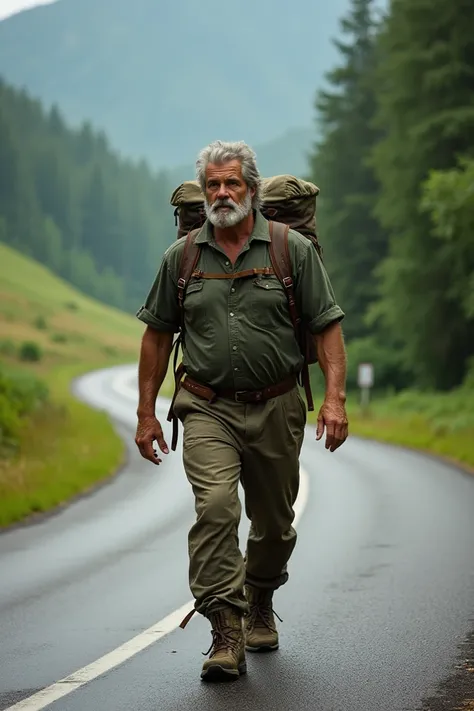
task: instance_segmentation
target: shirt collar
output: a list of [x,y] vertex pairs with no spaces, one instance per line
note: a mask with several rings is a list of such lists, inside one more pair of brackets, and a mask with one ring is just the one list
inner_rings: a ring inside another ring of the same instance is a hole
[[[269,226],[268,222],[258,209],[254,213],[254,226],[248,242],[252,242],[253,240],[257,240],[270,242]],[[195,240],[195,244],[210,243],[214,241],[214,238],[212,226],[208,219],[207,219]]]

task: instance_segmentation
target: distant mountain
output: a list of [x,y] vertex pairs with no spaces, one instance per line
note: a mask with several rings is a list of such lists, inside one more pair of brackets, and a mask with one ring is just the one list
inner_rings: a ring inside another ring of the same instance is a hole
[[155,168],[191,164],[199,148],[215,138],[245,140],[257,147],[266,173],[278,172],[274,159],[281,147],[284,155],[283,166],[295,160],[296,173],[306,130],[284,134],[289,128],[312,125],[314,96],[323,79],[323,75],[337,60],[332,38],[340,34],[338,21],[348,8],[350,0],[334,0],[330,3],[302,0],[292,4],[284,0],[240,0],[239,5],[213,0],[199,3],[192,0],[61,0],[54,4],[35,8],[0,22],[0,74],[16,86],[22,86],[48,104],[57,103],[69,123],[78,124],[87,119],[106,132],[112,142],[124,155],[146,158]]
[[[262,176],[269,176],[284,173],[290,173],[302,178],[308,173],[307,156],[315,136],[314,130],[301,128],[288,131],[280,137],[264,144],[252,146],[257,156],[258,167]],[[195,178],[195,168],[194,163],[172,169],[167,171],[169,179],[176,185],[183,181]]]

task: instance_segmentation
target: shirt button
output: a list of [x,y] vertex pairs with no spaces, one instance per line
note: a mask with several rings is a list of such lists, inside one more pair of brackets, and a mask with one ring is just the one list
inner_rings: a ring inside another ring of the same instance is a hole
[[230,312],[230,316],[233,317],[234,315],[234,313],[232,312]]
[[231,293],[234,293],[235,292],[235,288],[233,286],[231,289]]
[[238,371],[238,368],[236,367],[235,366],[234,371]]
[[268,290],[269,286],[268,283],[267,285],[266,283],[265,288],[267,288]]
[[230,264],[229,260],[228,262],[227,260],[225,263],[226,266],[229,266]]
[[233,351],[236,351],[237,350],[237,346],[235,344],[232,348]]

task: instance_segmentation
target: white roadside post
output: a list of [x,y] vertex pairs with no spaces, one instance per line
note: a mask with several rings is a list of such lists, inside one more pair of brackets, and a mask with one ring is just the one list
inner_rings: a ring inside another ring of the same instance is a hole
[[361,391],[360,398],[361,408],[364,413],[367,411],[370,398],[370,388],[373,387],[374,381],[374,369],[372,363],[360,363],[358,367],[358,385]]

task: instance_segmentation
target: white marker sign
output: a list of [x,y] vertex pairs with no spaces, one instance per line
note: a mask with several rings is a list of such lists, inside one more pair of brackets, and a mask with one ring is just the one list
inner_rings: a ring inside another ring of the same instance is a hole
[[371,388],[374,383],[374,371],[373,364],[369,363],[361,363],[358,367],[358,386],[361,388]]

